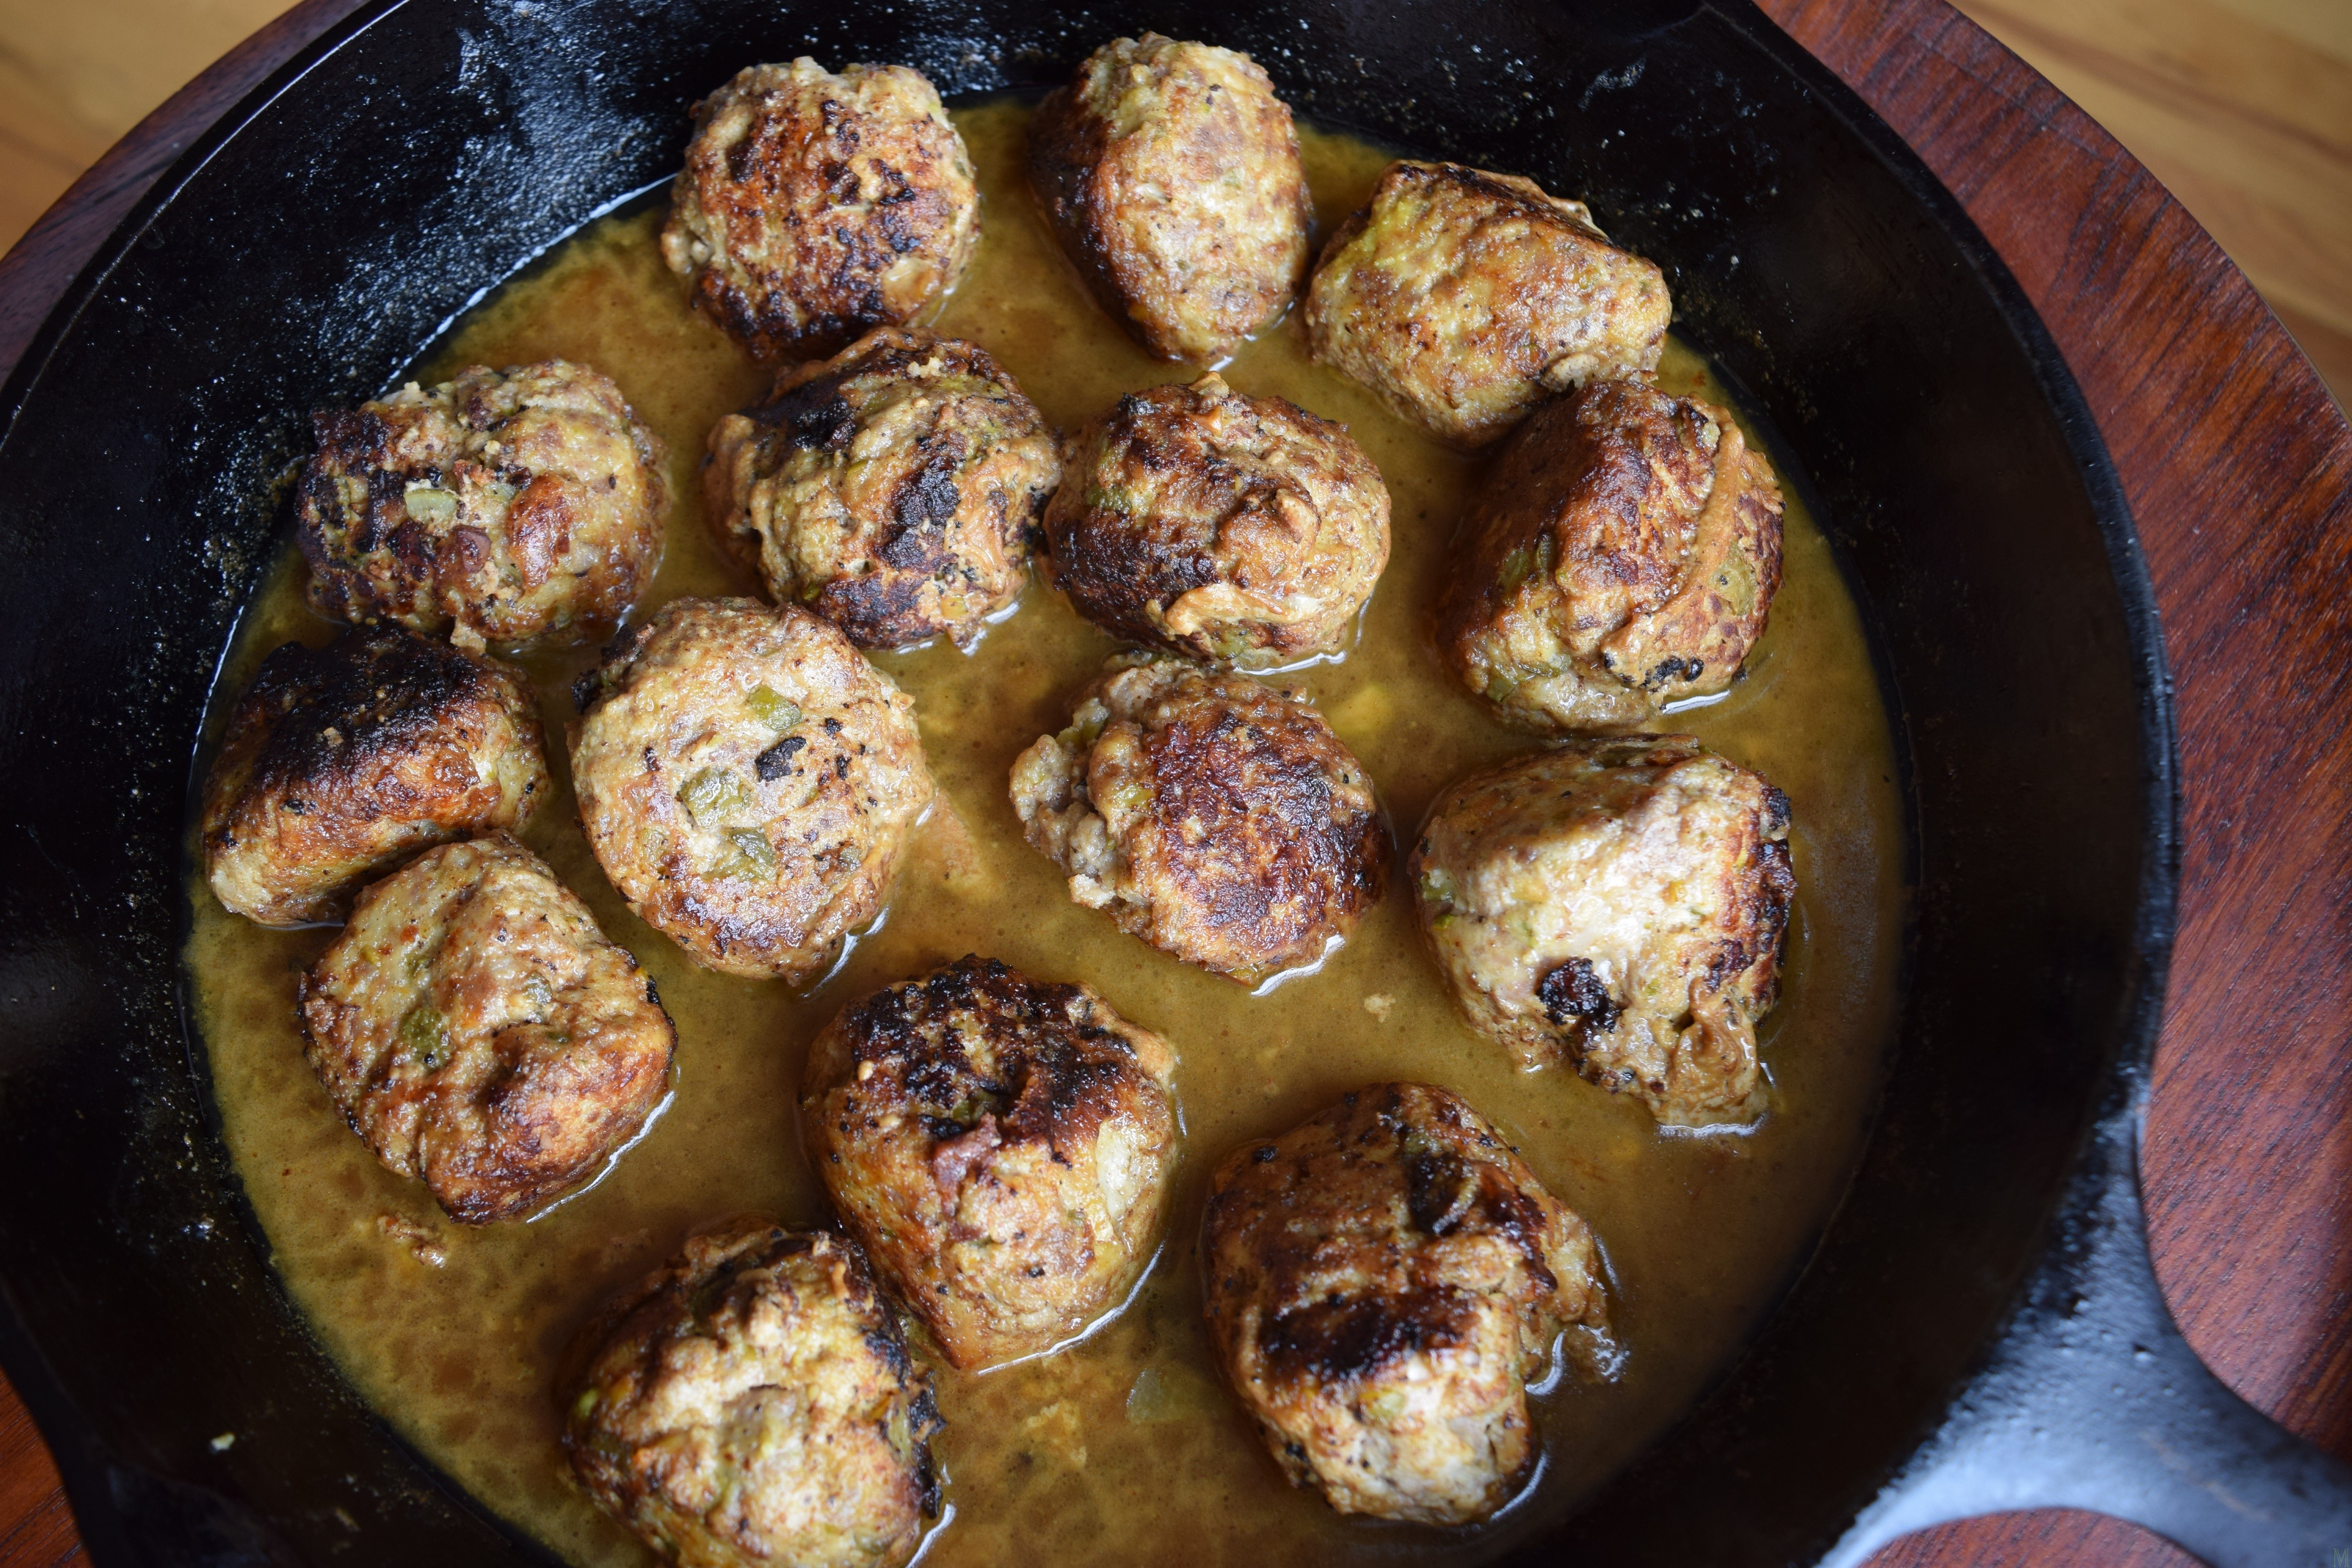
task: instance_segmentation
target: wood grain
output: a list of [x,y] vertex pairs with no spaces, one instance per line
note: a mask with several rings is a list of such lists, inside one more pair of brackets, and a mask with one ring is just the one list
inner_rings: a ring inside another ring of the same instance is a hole
[[[2179,697],[2186,845],[2180,934],[2143,1162],[2158,1273],[2193,1344],[2239,1393],[2338,1454],[2352,1455],[2352,665],[2344,658],[2352,605],[2340,588],[2352,555],[2352,435],[2295,345],[2220,248],[2147,169],[2000,44],[1937,0],[1766,0],[1772,16],[1874,103],[1959,196],[2043,313],[2089,398],[2136,510],[2159,601]],[[2172,58],[2137,31],[2121,0],[2089,32],[2067,32],[2077,0],[1999,0],[2016,16],[1992,17],[2033,49],[2095,51],[2097,68],[2144,87],[2171,72],[2207,96],[2214,116],[2268,115],[2264,131],[2318,166],[2342,148],[2344,97],[2288,104],[2246,73],[2292,68],[2328,90],[2335,79],[2277,38],[2352,60],[2287,0],[2225,0],[2271,27]],[[0,367],[9,363],[88,251],[189,136],[351,3],[306,0],[117,146],[0,266]],[[2152,1567],[2188,1560],[2156,1539],[2114,1521],[2054,1511],[1949,1525],[1895,1542],[1875,1560],[1885,1568],[2059,1563]],[[0,1401],[0,1567],[62,1562],[75,1552],[54,1480],[13,1397]],[[2307,334],[2342,320],[2338,206],[2310,220],[2320,286],[2287,303]]]

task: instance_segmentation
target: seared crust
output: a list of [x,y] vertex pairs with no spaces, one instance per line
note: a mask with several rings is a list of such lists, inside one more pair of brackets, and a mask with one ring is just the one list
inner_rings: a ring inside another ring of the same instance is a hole
[[1533,1068],[1566,1061],[1599,1086],[1638,1096],[1662,1124],[1693,1126],[1751,1121],[1767,1109],[1754,1026],[1777,998],[1779,961],[1795,883],[1787,846],[1789,800],[1760,777],[1705,751],[1687,735],[1584,739],[1503,763],[1457,782],[1434,802],[1409,864],[1423,929],[1465,1016]]
[[666,1090],[676,1033],[631,954],[604,939],[585,907],[526,848],[503,833],[435,849],[362,893],[344,930],[299,986],[307,1058],[351,1125],[390,1170],[424,1181],[440,1205],[461,1223],[480,1224],[523,1215],[597,1170],[640,1129]]
[[232,711],[203,793],[202,839],[207,880],[225,907],[267,926],[338,920],[362,881],[417,849],[489,828],[520,828],[549,782],[536,700],[520,673],[492,659],[457,650],[394,626],[346,632],[323,650],[289,642],[272,652]]
[[1370,386],[1403,416],[1464,445],[1480,446],[1500,436],[1546,395],[1596,379],[1646,375],[1656,368],[1672,307],[1659,267],[1608,243],[1581,203],[1549,195],[1532,180],[1449,163],[1399,162],[1383,173],[1367,206],[1349,217],[1328,240],[1308,287],[1303,321],[1314,357]]
[[873,327],[904,323],[962,279],[980,236],[977,186],[969,153],[929,79],[908,67],[853,64],[835,76],[804,56],[790,64],[749,67],[694,108],[696,125],[660,243],[670,269],[687,277],[696,307],[763,362],[830,354]]
[[795,1233],[767,1223],[737,1221],[729,1230],[689,1239],[680,1256],[614,1300],[583,1331],[560,1388],[564,1448],[585,1491],[662,1557],[685,1568],[896,1568],[912,1559],[939,1500],[929,1440],[941,1426],[926,1372],[909,1357],[896,1317],[855,1244],[826,1233]]
[[575,689],[583,710],[572,741],[573,782],[587,837],[599,863],[634,911],[674,939],[699,964],[726,973],[802,982],[824,973],[849,934],[881,910],[908,831],[934,796],[908,699],[825,621],[796,606],[731,598],[674,600],[607,648],[604,663]]
[[1055,580],[1082,614],[1122,637],[1202,658],[1259,668],[1346,648],[1389,554],[1390,500],[1378,468],[1342,427],[1279,398],[1244,397],[1213,374],[1187,387],[1171,384],[1125,395],[1075,437],[1066,471],[1044,516]]
[[1317,1488],[1338,1510],[1437,1524],[1471,1523],[1509,1501],[1533,1455],[1535,1436],[1525,1384],[1546,1373],[1556,1337],[1570,1329],[1570,1360],[1591,1374],[1612,1359],[1599,1247],[1588,1225],[1551,1196],[1490,1124],[1456,1096],[1435,1086],[1391,1082],[1352,1092],[1286,1135],[1239,1148],[1215,1172],[1202,1228],[1205,1314],[1220,1366],[1293,1484]]
[[659,439],[635,418],[614,383],[589,366],[553,360],[500,371],[473,365],[427,392],[412,382],[390,398],[312,415],[319,451],[304,468],[298,490],[298,541],[312,573],[308,597],[323,615],[352,622],[393,620],[424,631],[515,643],[558,633],[597,633],[617,623],[650,584],[661,554],[667,499]]
[[802,1107],[806,1146],[844,1220],[960,1369],[1029,1355],[1076,1333],[1123,1299],[1150,1260],[1157,1242],[1178,1142],[1170,1089],[1176,1058],[1162,1038],[1127,1022],[1088,987],[1035,983],[998,963],[968,956],[925,977],[887,987],[846,1006],[813,1043],[804,1071]]
[[1641,721],[1670,701],[1724,691],[1763,631],[1781,573],[1781,497],[1769,460],[1749,447],[1727,410],[1632,383],[1605,381],[1538,408],[1507,446],[1466,521],[1466,542],[1440,613],[1440,639],[1459,678],[1507,718],[1537,728],[1563,730]]
[[1108,911],[1121,928],[1181,960],[1246,983],[1318,958],[1385,890],[1392,843],[1366,772],[1300,693],[1164,658],[1118,656],[1078,697],[1070,728],[1038,740],[1014,762],[1011,793],[1029,843],[1067,871],[1073,900]]
[[833,622],[861,647],[899,647],[942,634],[967,645],[1023,591],[1043,509],[1062,473],[1058,444],[1038,411],[990,354],[971,344],[914,330],[877,329],[831,360],[803,364],[782,374],[766,404],[721,419],[710,434],[705,510],[719,542],[781,602],[799,602]]
[[1312,206],[1292,117],[1262,68],[1244,54],[1148,33],[1139,40],[1118,38],[1098,49],[1040,104],[1029,128],[1029,179],[1058,238],[1102,303],[1160,357],[1218,361],[1286,309],[1306,268]]

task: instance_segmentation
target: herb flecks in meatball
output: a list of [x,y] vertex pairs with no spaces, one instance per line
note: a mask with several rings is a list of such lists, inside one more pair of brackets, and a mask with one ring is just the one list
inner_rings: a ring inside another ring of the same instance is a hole
[[463,1223],[481,1224],[525,1215],[594,1173],[638,1131],[667,1089],[675,1031],[631,954],[603,938],[585,907],[530,852],[504,834],[436,848],[361,894],[347,926],[301,983],[300,1008],[310,1063],[352,1127],[390,1170],[423,1181],[443,1209]]
[[583,710],[572,741],[573,782],[587,837],[600,865],[635,913],[673,939],[699,964],[727,973],[803,983],[825,972],[849,935],[880,913],[908,833],[934,797],[909,699],[826,621],[801,608],[733,598],[674,600],[615,643],[601,669],[580,685]]
[[852,64],[836,76],[803,56],[789,65],[748,68],[694,109],[697,126],[660,241],[667,265],[688,279],[696,307],[764,363],[831,353],[874,327],[905,323],[958,284],[970,265],[980,234],[977,185],[969,153],[929,79],[908,67]]
[[998,963],[970,957],[852,1003],[815,1039],[805,1065],[802,1106],[807,1147],[844,1219],[959,1368],[973,1368],[1033,1353],[1076,1333],[1123,1300],[1154,1253],[1178,1145],[1170,1087],[1176,1058],[1163,1039],[1126,1021],[1087,987],[1035,983]]
[[475,365],[427,391],[412,383],[389,398],[312,416],[319,450],[300,474],[297,538],[311,574],[309,599],[324,615],[352,622],[388,620],[466,641],[523,642],[556,634],[598,633],[617,624],[650,584],[662,552],[667,500],[659,439],[637,421],[613,382],[588,366],[553,360],[502,371]]
[[1726,410],[1629,382],[1599,383],[1538,409],[1511,438],[1466,520],[1465,542],[1440,613],[1440,639],[1459,678],[1510,720],[1559,731],[1641,721],[1672,701],[1725,691],[1762,633],[1781,573],[1781,500],[1776,477]]
[[1074,900],[1107,911],[1121,928],[1181,960],[1248,984],[1319,958],[1385,891],[1391,845],[1367,773],[1301,694],[1166,658],[1119,657],[1078,697],[1070,727],[1035,742],[1014,763],[1011,794],[1029,842],[1066,871]]
[[1451,785],[1433,805],[1409,864],[1424,931],[1457,1001],[1473,1025],[1510,1047],[1529,1068],[1567,1061],[1594,1084],[1638,1097],[1663,1125],[1700,1126],[1753,1121],[1767,1107],[1755,1026],[1777,997],[1779,962],[1794,881],[1788,848],[1789,801],[1764,780],[1678,735],[1581,740],[1493,766]]
[[350,631],[322,650],[290,643],[273,650],[233,710],[204,789],[202,839],[207,881],[226,909],[266,925],[289,925],[338,919],[362,880],[418,849],[490,828],[519,829],[549,784],[536,700],[521,674],[503,664],[390,626]]
[[1286,309],[1305,270],[1312,208],[1293,119],[1265,74],[1247,55],[1147,33],[1139,41],[1121,37],[1096,51],[1078,68],[1071,84],[1047,96],[1030,124],[1030,181],[1061,243],[1102,303],[1161,357],[1214,363]]
[[1608,243],[1581,203],[1549,195],[1534,181],[1448,163],[1399,162],[1383,173],[1367,206],[1349,217],[1328,242],[1308,289],[1303,319],[1313,356],[1371,387],[1402,416],[1465,445],[1480,446],[1500,436],[1546,395],[1597,379],[1645,375],[1656,368],[1672,307],[1660,268]]
[[801,603],[835,624],[860,647],[902,647],[942,634],[969,646],[990,616],[1011,606],[1024,587],[1043,510],[1062,472],[1058,444],[1039,413],[992,356],[971,344],[916,331],[879,329],[828,361],[803,364],[781,375],[767,403],[720,420],[710,435],[705,510],[719,542],[781,602]]
[[666,1560],[687,1568],[898,1568],[917,1552],[939,1494],[929,1440],[941,1426],[926,1373],[909,1356],[895,1315],[854,1243],[834,1236],[740,1222],[734,1228],[689,1239],[681,1256],[611,1304],[582,1334],[572,1372],[560,1384],[565,1450],[587,1493]]
[[1189,386],[1168,384],[1129,395],[1081,430],[1045,519],[1055,580],[1082,615],[1124,638],[1200,658],[1260,668],[1345,651],[1390,552],[1390,500],[1379,468],[1341,427],[1279,398],[1242,396],[1213,374]]
[[1394,1082],[1357,1090],[1284,1136],[1237,1149],[1214,1174],[1202,1231],[1205,1312],[1220,1367],[1293,1484],[1318,1489],[1339,1511],[1444,1525],[1475,1522],[1510,1500],[1537,1447],[1525,1385],[1548,1372],[1555,1342],[1569,1330],[1570,1360],[1590,1375],[1613,1363],[1599,1248],[1589,1226],[1551,1195],[1485,1118],[1446,1089]]

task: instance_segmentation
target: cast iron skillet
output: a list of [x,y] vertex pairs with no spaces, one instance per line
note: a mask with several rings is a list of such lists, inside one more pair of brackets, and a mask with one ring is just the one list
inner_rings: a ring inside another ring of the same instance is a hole
[[746,63],[800,55],[913,63],[951,95],[1048,84],[1102,39],[1150,27],[1251,50],[1301,111],[1425,153],[1522,172],[1589,200],[1611,233],[1666,266],[1681,327],[1727,370],[1776,426],[1871,616],[1907,765],[1917,859],[1906,1004],[1874,1131],[1843,1205],[1756,1342],[1666,1440],[1571,1512],[1494,1539],[1516,1557],[1679,1563],[1854,1562],[1899,1531],[1972,1511],[2063,1503],[2131,1516],[2216,1563],[2313,1563],[2352,1539],[2352,1475],[2242,1405],[2200,1367],[2171,1325],[2146,1259],[2133,1162],[2172,921],[2175,812],[2168,704],[2148,585],[2122,496],[2074,383],[2015,284],[1949,195],[1859,100],[1741,0],[1435,5],[908,0],[852,9],[778,0],[397,0],[359,11],[258,89],[164,177],[93,262],[0,394],[0,1358],[52,1441],[90,1551],[100,1563],[492,1563],[537,1555],[450,1489],[355,1401],[290,1310],[221,1145],[182,997],[184,830],[197,720],[237,614],[273,544],[307,410],[376,393],[460,309],[593,215],[673,172],[689,103]]

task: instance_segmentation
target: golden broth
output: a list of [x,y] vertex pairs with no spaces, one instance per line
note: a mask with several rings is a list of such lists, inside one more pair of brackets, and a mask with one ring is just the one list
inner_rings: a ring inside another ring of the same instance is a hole
[[[1825,1219],[1855,1158],[1893,1011],[1905,854],[1890,735],[1859,620],[1822,534],[1792,496],[1787,513],[1785,584],[1747,675],[1722,701],[1665,720],[1778,783],[1792,800],[1797,877],[1783,998],[1761,1031],[1777,1106],[1748,1135],[1666,1135],[1640,1107],[1557,1071],[1524,1073],[1454,1015],[1400,884],[1328,963],[1261,996],[1167,959],[1070,900],[1054,867],[1024,845],[1005,789],[1013,757],[1047,730],[1115,645],[1040,587],[970,656],[942,645],[877,660],[914,695],[942,803],[919,834],[886,920],[814,994],[706,973],[625,910],[586,850],[557,744],[557,793],[525,837],[656,980],[680,1035],[676,1092],[665,1113],[602,1181],[530,1222],[467,1231],[355,1141],[304,1063],[293,985],[332,933],[266,931],[225,913],[197,879],[188,964],[228,1142],[286,1285],[352,1384],[399,1432],[488,1507],[580,1565],[642,1565],[648,1554],[572,1486],[558,1447],[551,1366],[577,1323],[604,1295],[662,1261],[690,1228],[747,1209],[817,1226],[827,1206],[799,1151],[793,1107],[804,1044],[846,998],[972,951],[1049,979],[1085,981],[1176,1046],[1187,1143],[1166,1247],[1129,1310],[1064,1352],[973,1377],[936,1363],[950,1516],[924,1561],[1214,1564],[1328,1559],[1352,1544],[1474,1556],[1538,1528],[1651,1442],[1735,1352]],[[1444,1083],[1504,1127],[1550,1188],[1593,1224],[1607,1250],[1626,1363],[1606,1387],[1564,1379],[1537,1399],[1546,1459],[1532,1494],[1483,1530],[1449,1532],[1346,1520],[1285,1483],[1216,1379],[1200,1324],[1194,1235],[1206,1175],[1236,1142],[1286,1128],[1348,1088],[1392,1077]],[[1281,395],[1345,424],[1381,466],[1394,501],[1394,553],[1351,655],[1295,674],[1374,776],[1403,843],[1445,782],[1532,742],[1493,723],[1439,667],[1428,623],[1456,519],[1482,468],[1391,416],[1363,389],[1309,363],[1292,321],[1247,345],[1223,372],[1241,392]],[[766,377],[691,311],[655,252],[657,212],[598,222],[469,317],[419,375],[562,355],[605,370],[667,444],[672,503],[667,559],[646,607],[678,595],[753,591],[714,550],[699,516],[698,458],[710,425],[761,395]],[[986,234],[971,277],[938,313],[938,330],[984,344],[1065,429],[1128,391],[1186,374],[1146,356],[1088,298],[1027,200],[1021,170],[1025,108],[995,102],[955,114],[980,168]],[[300,566],[289,549],[246,617],[222,690],[234,694],[268,647],[333,634],[300,600]],[[1386,156],[1359,141],[1303,132],[1318,211],[1331,225],[1360,203]],[[574,648],[528,657],[553,738],[571,716],[567,681],[593,654]],[[1672,344],[1661,384],[1727,402],[1699,358]]]

